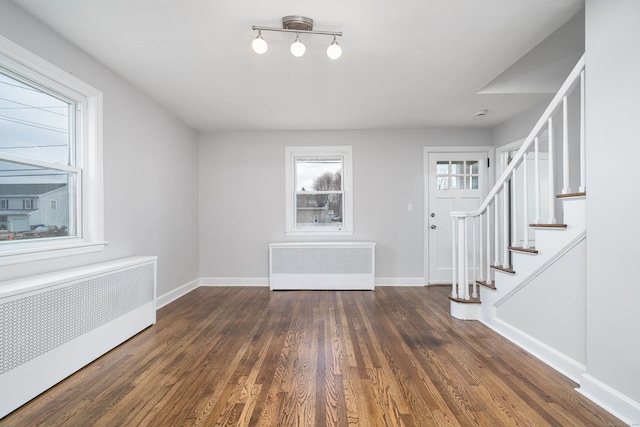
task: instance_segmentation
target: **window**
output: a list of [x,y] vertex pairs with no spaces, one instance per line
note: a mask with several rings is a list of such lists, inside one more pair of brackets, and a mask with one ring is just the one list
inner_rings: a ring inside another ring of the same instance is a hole
[[479,165],[478,161],[474,160],[464,161],[454,160],[456,161],[437,161],[436,165],[437,171],[437,190],[471,190],[478,189]]
[[[3,223],[0,232],[0,265],[10,264],[103,250],[103,213],[101,152],[102,96],[101,92],[0,36],[0,165],[0,197],[3,201]],[[43,239],[32,239],[31,229],[41,225],[52,232],[39,235]]]
[[352,150],[350,146],[338,147],[326,147],[311,146],[307,147],[286,147],[286,230],[286,234],[313,234],[318,235],[353,234],[352,183]]
[[6,199],[0,199],[0,208],[1,210],[5,210],[8,209],[8,200]]

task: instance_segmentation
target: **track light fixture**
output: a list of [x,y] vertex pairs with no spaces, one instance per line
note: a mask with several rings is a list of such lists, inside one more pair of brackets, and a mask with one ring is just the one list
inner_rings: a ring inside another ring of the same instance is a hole
[[261,35],[261,31],[258,31],[258,36],[254,39],[252,43],[252,47],[255,52],[259,54],[263,54],[264,53],[268,50],[268,46],[266,42],[262,37]]
[[342,50],[336,39],[337,36],[342,36],[342,32],[316,31],[313,30],[313,19],[301,16],[286,16],[282,18],[283,24],[283,28],[272,27],[252,26],[253,31],[258,31],[258,35],[252,42],[252,47],[255,52],[259,54],[265,53],[268,49],[267,42],[262,38],[261,31],[291,32],[295,33],[296,37],[290,48],[291,53],[297,57],[302,57],[307,49],[300,39],[300,34],[311,34],[328,35],[333,36],[333,41],[327,50],[327,54],[330,59],[335,60],[341,56]]
[[342,50],[336,40],[336,36],[334,34],[334,38],[333,41],[329,47],[327,49],[327,54],[330,59],[334,60],[338,59],[341,55],[342,54]]
[[304,44],[300,41],[298,32],[297,34],[296,32],[296,38],[295,40],[290,47],[290,51],[295,57],[299,57],[303,56],[306,51],[306,48]]

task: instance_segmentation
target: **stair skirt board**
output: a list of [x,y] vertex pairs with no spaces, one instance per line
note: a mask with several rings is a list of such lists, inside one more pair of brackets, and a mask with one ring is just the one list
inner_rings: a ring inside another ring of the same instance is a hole
[[495,318],[488,322],[482,319],[479,321],[494,331],[503,336],[528,352],[545,363],[569,378],[573,381],[579,384],[583,377],[586,371],[586,366],[562,353],[524,332],[497,318]]
[[[475,314],[475,308],[458,307],[464,305],[472,305],[480,309],[477,318],[482,323],[519,346],[572,380],[579,384],[586,370],[584,365],[507,322],[497,317],[497,308],[506,302],[552,266],[565,255],[586,239],[586,230],[579,234],[554,255],[535,270],[518,285],[511,290],[506,295],[500,296],[500,288],[496,291],[488,289],[482,295],[482,304],[459,304],[451,303],[451,315],[456,318]],[[454,304],[456,310],[454,314]]]
[[553,265],[560,259],[585,239],[587,234],[586,230],[582,232],[568,244],[555,255],[544,263],[507,294],[503,296],[495,302],[494,306],[498,307],[534,280],[551,266]]

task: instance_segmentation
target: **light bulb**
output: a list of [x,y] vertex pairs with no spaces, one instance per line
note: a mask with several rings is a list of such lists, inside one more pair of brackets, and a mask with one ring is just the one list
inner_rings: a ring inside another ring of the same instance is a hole
[[327,49],[327,54],[330,59],[334,60],[339,59],[342,53],[342,49],[337,42],[334,36],[334,40],[332,43]]
[[291,53],[295,56],[299,57],[303,56],[306,50],[306,49],[303,43],[299,40],[299,36],[297,35],[295,40],[292,44],[290,48]]
[[260,33],[259,33],[257,37],[252,41],[252,47],[255,52],[259,54],[263,54],[264,53],[268,50],[268,46],[266,42],[262,37]]

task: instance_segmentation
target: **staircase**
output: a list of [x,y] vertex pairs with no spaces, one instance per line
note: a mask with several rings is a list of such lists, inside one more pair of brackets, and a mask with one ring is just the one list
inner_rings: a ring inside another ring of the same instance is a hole
[[585,57],[579,61],[478,209],[471,212],[452,212],[453,228],[453,270],[450,314],[457,319],[479,320],[536,355],[573,379],[578,379],[584,369],[584,328],[586,288],[586,216],[584,95]]

